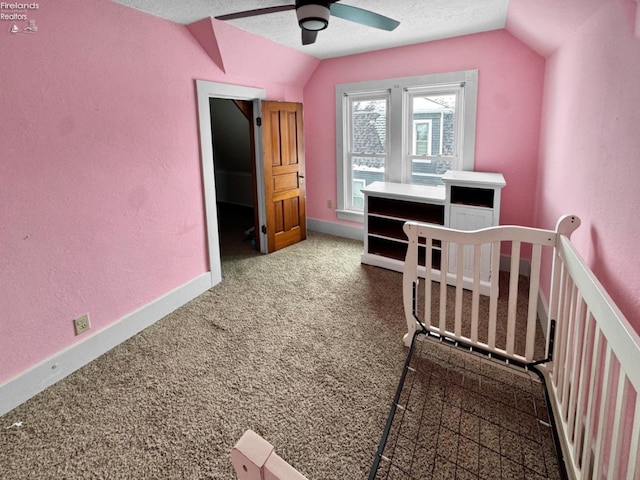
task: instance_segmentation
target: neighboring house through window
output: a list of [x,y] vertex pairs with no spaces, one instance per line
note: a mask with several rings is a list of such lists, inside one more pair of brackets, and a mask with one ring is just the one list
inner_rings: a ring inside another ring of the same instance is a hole
[[477,91],[477,70],[338,85],[336,89],[337,135],[338,218],[362,221],[364,200],[361,188],[375,181],[385,181],[438,186],[442,184],[441,177],[448,169],[473,170],[475,142],[475,126]]
[[417,119],[414,114],[413,123],[413,146],[412,150],[415,155],[432,155],[433,141],[432,134],[433,136],[433,130],[432,119]]

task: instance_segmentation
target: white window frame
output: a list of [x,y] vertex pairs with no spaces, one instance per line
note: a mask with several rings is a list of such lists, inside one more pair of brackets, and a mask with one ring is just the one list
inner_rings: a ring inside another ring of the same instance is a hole
[[446,87],[457,84],[465,87],[457,115],[461,117],[458,124],[457,137],[459,160],[458,169],[472,171],[474,167],[476,120],[478,85],[478,69],[454,72],[442,73],[428,75],[342,84],[336,85],[336,152],[337,174],[337,215],[339,219],[363,222],[364,212],[351,208],[352,175],[348,144],[350,131],[348,103],[348,96],[389,91],[389,102],[387,126],[387,161],[385,165],[385,177],[387,182],[402,183],[410,182],[410,164],[407,170],[408,138],[406,120],[407,102],[410,93],[416,89]]
[[[454,82],[447,84],[443,84],[405,88],[403,93],[404,115],[405,125],[415,125],[413,105],[414,98],[423,96],[436,95],[454,95],[456,99],[455,122],[454,126],[455,134],[455,142],[453,154],[446,157],[439,152],[435,154],[421,155],[413,155],[413,146],[411,137],[406,138],[406,147],[403,153],[403,183],[411,183],[413,161],[439,161],[443,160],[451,162],[453,170],[464,170],[462,162],[462,151],[464,147],[464,116],[465,108],[464,103],[465,87],[464,82]],[[441,141],[440,146],[442,150],[444,123],[441,121]],[[430,174],[423,175],[439,179],[442,175]],[[407,134],[409,129],[404,129]],[[415,135],[413,130],[410,135]],[[461,104],[462,108],[456,108]]]
[[340,109],[346,113],[344,116],[345,126],[344,131],[348,136],[343,139],[346,146],[343,155],[343,161],[345,164],[347,178],[350,180],[347,185],[344,185],[344,196],[338,208],[343,211],[356,212],[362,212],[363,208],[355,207],[353,200],[353,190],[352,159],[354,156],[361,157],[370,157],[375,158],[384,157],[385,173],[385,182],[387,179],[387,166],[389,158],[389,151],[388,147],[389,137],[389,126],[387,121],[385,136],[386,151],[382,153],[358,152],[353,152],[351,130],[352,132],[352,102],[357,101],[361,101],[385,99],[386,104],[387,117],[389,115],[390,99],[390,91],[387,89],[372,90],[360,91],[342,96]]

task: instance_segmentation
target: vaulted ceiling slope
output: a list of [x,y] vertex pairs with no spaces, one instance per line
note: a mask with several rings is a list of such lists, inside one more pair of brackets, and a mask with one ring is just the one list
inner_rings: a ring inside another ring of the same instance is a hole
[[601,6],[612,0],[510,0],[506,22],[506,29],[542,56],[547,57],[551,54],[573,35]]
[[[321,59],[348,55],[398,46],[420,43],[463,35],[505,28],[542,56],[548,56],[582,26],[594,12],[604,4],[615,0],[407,0],[391,2],[387,0],[342,0],[345,4],[373,11],[400,21],[400,25],[395,31],[389,32],[364,26],[335,17],[331,17],[328,29],[319,33],[316,44],[302,46],[300,39],[300,32],[294,10],[227,21],[233,26]],[[207,18],[247,10],[292,4],[294,0],[239,0],[232,2],[225,0],[185,0],[178,2],[171,0],[112,0],[118,3],[181,24],[190,25]]]

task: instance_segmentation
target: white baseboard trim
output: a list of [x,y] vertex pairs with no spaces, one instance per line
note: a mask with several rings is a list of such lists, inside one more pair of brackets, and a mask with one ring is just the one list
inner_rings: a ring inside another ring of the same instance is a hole
[[357,227],[344,224],[315,219],[307,218],[307,227],[309,230],[351,239],[363,241],[364,237],[364,231],[363,227]]
[[[519,262],[519,274],[529,278],[531,269],[529,260],[521,258]],[[500,265],[499,267],[500,271],[511,272],[511,256],[507,255],[501,254],[500,259]]]
[[181,306],[205,292],[213,286],[211,272],[206,272],[122,318],[115,323],[95,333],[57,353],[0,386],[0,416],[4,415],[29,399],[67,376],[161,319]]
[[549,313],[549,309],[548,302],[544,293],[540,289],[538,296],[537,309],[539,321],[545,338],[548,338]]

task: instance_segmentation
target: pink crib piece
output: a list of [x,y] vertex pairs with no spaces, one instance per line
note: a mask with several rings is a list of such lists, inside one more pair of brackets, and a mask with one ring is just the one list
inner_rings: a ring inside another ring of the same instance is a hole
[[238,480],[308,480],[304,476],[275,453],[274,447],[266,440],[252,430],[247,430],[236,444],[231,453],[231,458]]

